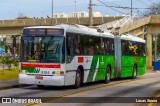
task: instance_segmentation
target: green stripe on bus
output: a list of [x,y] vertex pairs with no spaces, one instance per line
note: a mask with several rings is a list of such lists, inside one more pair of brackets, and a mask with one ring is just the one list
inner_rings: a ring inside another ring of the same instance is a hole
[[98,56],[93,56],[93,57],[90,69],[91,69],[88,75],[87,82],[92,82],[94,74],[95,73],[98,60]]
[[35,68],[28,68],[24,67],[26,68],[22,67],[21,70],[25,70],[29,73],[34,73]]

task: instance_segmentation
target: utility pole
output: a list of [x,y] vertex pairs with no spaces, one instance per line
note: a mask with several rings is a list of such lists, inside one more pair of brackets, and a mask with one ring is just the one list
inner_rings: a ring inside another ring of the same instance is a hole
[[52,10],[51,21],[51,22],[53,26],[53,0],[52,1]]
[[76,2],[78,1],[74,0],[75,4],[75,13],[77,10]]
[[131,4],[130,11],[130,15],[132,18],[132,0],[131,0]]
[[90,0],[89,7],[89,26],[93,26],[93,10],[92,5],[93,7],[92,0]]

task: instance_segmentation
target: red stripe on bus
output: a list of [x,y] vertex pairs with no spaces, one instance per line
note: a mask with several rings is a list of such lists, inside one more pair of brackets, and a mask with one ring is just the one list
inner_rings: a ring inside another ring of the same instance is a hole
[[27,64],[21,63],[21,67],[32,68],[36,68],[34,67],[39,68],[60,68],[60,64],[56,65],[52,65],[40,64]]

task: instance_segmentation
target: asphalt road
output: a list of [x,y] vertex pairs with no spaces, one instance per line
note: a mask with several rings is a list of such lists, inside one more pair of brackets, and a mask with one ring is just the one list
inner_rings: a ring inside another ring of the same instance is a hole
[[[32,86],[17,88],[8,89],[4,90],[0,90],[0,97],[30,97],[40,98],[43,97],[50,97],[48,98],[42,98],[42,104],[0,104],[0,105],[7,106],[19,106],[23,105],[27,106],[31,106],[35,105],[40,106],[67,106],[76,106],[125,106],[145,106],[160,105],[160,104],[154,103],[136,103],[136,101],[142,100],[146,100],[146,97],[154,97],[157,96],[158,98],[160,93],[157,91],[160,90],[160,73],[150,73],[143,76],[137,78],[133,80],[134,79],[127,78],[129,79],[124,79],[112,80],[109,84],[105,84],[102,82],[98,82],[94,83],[84,84],[81,88],[77,89],[73,89],[72,86],[64,87],[50,87],[48,86],[43,88],[39,88],[36,86]],[[141,97],[143,98],[138,98]]]

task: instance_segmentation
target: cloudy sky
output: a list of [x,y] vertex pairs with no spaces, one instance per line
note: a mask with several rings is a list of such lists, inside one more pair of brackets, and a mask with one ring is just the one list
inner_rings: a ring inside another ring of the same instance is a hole
[[[16,19],[14,18],[18,17],[19,13],[23,13],[25,16],[32,17],[46,17],[51,14],[51,6],[52,0],[1,0],[0,7],[0,20],[5,19]],[[75,0],[57,0],[53,0],[54,8],[54,13],[64,13],[71,14],[75,9]],[[129,10],[119,9],[115,9],[119,11],[116,11],[105,6],[97,0],[93,0],[93,4],[95,4],[93,8],[94,8],[94,11],[98,11],[102,13],[102,15],[110,15],[123,14],[119,12],[127,13],[125,14],[129,13]],[[156,2],[160,0],[133,0],[133,7],[136,7],[145,8],[154,3],[158,3]],[[113,5],[126,6],[130,6],[130,1],[132,0],[100,0],[103,2],[107,5],[111,6]],[[77,11],[87,11],[88,13],[88,8],[89,0],[76,0],[77,1],[76,3]],[[135,9],[133,14],[137,15],[137,10],[136,11]],[[145,10],[140,10],[143,11]]]

